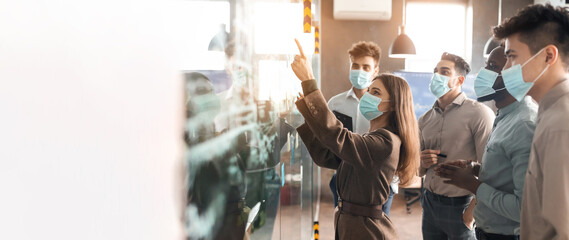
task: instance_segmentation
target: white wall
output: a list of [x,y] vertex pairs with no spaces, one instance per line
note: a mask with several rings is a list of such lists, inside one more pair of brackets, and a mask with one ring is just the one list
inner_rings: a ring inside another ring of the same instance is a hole
[[176,45],[176,16],[171,15],[172,3],[166,0],[105,0],[91,1],[69,0],[0,0],[0,239],[180,239],[179,211],[177,207],[181,185],[176,185],[180,171],[183,94]]

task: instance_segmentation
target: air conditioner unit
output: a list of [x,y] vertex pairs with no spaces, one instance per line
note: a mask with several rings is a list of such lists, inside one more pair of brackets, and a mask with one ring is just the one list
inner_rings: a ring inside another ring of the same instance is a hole
[[391,20],[392,10],[392,0],[334,0],[333,13],[334,19],[345,20]]

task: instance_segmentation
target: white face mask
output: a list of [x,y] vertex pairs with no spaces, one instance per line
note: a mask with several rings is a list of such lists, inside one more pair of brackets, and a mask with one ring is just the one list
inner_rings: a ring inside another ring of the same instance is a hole
[[363,89],[368,88],[371,84],[371,80],[372,74],[371,72],[367,72],[363,70],[351,70],[349,76],[350,81],[352,84],[356,89]]
[[438,98],[442,97],[444,95],[450,91],[456,88],[457,87],[448,88],[448,84],[451,79],[450,77],[442,75],[438,73],[434,73],[432,77],[429,85],[429,89],[434,96]]
[[522,101],[524,97],[527,93],[532,88],[534,84],[548,69],[550,65],[548,64],[543,70],[536,78],[531,81],[526,82],[523,77],[522,70],[523,67],[541,53],[545,48],[543,48],[538,52],[521,65],[517,64],[509,68],[502,71],[502,77],[506,88],[511,95],[518,101]]
[[498,91],[504,90],[506,88],[496,89],[498,90],[493,89],[493,86],[496,80],[500,74],[482,67],[477,75],[476,79],[474,81],[474,89],[476,94],[478,98],[482,97],[487,96],[495,93]]
[[384,100],[378,97],[372,95],[368,92],[367,92],[361,97],[359,105],[359,109],[363,116],[369,121],[370,121],[382,115],[384,113],[378,109],[380,103],[383,102],[389,102],[389,100]]

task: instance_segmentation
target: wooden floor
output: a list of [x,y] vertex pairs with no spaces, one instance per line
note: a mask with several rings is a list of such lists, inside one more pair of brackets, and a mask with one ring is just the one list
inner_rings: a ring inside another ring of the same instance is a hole
[[[310,226],[310,222],[298,222],[300,209],[299,206],[283,206],[278,210],[278,215],[274,222],[267,222],[267,224],[273,224],[280,226],[274,228],[273,231],[262,234],[258,232],[252,235],[251,240],[264,239],[310,240],[311,233],[303,232],[313,230],[308,227],[300,227],[303,226]],[[411,207],[410,213],[407,213],[402,189],[400,189],[400,194],[396,194],[393,201],[390,218],[395,226],[400,240],[417,240],[422,239],[421,226],[422,209],[419,202],[414,203]],[[334,172],[325,168],[322,172],[321,191],[321,201],[319,219],[319,240],[334,240],[334,230],[333,223],[334,209],[332,195],[328,184]],[[309,215],[303,219],[312,219]]]

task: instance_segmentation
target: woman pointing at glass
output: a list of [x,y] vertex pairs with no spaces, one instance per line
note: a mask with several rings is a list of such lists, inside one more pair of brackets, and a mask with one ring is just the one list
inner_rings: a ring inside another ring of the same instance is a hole
[[307,147],[314,162],[320,166],[337,170],[337,181],[339,200],[335,215],[335,226],[337,239],[398,239],[397,234],[390,220],[381,210],[389,194],[389,186],[395,173],[399,176],[402,185],[406,185],[416,174],[419,162],[419,143],[417,123],[415,117],[410,87],[404,79],[390,74],[381,74],[373,79],[368,91],[360,100],[359,110],[370,122],[370,128],[368,133],[361,135],[353,133],[346,129],[328,108],[325,100],[316,83],[310,64],[307,60],[298,41],[295,39],[301,55],[296,55],[291,65],[292,69],[301,82],[304,94],[295,104],[305,119],[305,123],[299,127],[297,131]]

